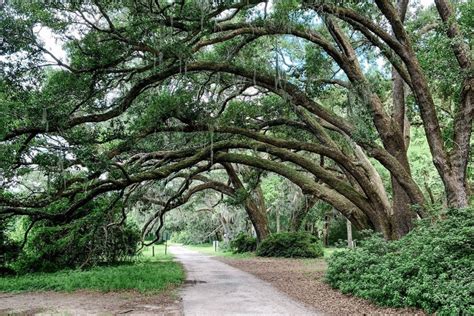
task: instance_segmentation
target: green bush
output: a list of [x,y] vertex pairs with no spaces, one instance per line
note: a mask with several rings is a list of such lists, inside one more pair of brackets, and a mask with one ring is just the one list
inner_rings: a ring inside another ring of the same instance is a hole
[[450,210],[443,220],[439,220],[433,223],[427,221],[420,223],[416,229],[398,241],[389,242],[378,236],[372,236],[361,243],[361,247],[351,250],[334,253],[329,259],[327,279],[330,284],[345,293],[350,293],[373,301],[381,305],[400,307],[410,306],[421,308],[430,313],[435,313],[442,315],[474,314],[473,298],[474,294],[474,209]]
[[314,258],[323,256],[323,250],[322,245],[316,237],[304,232],[284,232],[270,235],[270,236],[261,242],[257,249],[256,253],[258,256],[271,257],[283,257],[306,258]]
[[128,223],[118,224],[120,218],[118,214],[104,212],[103,205],[99,202],[91,203],[87,215],[68,222],[59,223],[47,220],[38,221],[29,234],[25,246],[15,261],[9,265],[18,273],[35,272],[51,272],[66,268],[88,267],[100,264],[116,263],[122,261],[131,260],[136,253],[140,237],[140,232],[136,226]]
[[251,252],[255,251],[257,247],[257,243],[256,238],[255,238],[244,233],[239,233],[236,238],[233,239],[230,244],[230,247],[234,253],[240,253]]
[[82,220],[61,226],[50,225],[47,223],[40,225],[33,231],[25,249],[11,266],[19,273],[30,272],[51,272],[66,268],[88,267],[100,264],[109,264],[132,259],[136,252],[140,238],[139,232],[136,227],[129,225],[108,227],[106,231],[92,222]]
[[183,230],[183,231],[176,232],[172,234],[171,241],[174,243],[179,243],[185,245],[190,245],[195,243],[195,240],[194,242],[193,238],[189,232]]

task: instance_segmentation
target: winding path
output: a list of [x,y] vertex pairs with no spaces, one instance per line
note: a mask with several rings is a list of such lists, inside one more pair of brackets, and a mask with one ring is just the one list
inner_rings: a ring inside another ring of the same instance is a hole
[[318,313],[309,309],[280,292],[267,283],[245,272],[213,259],[209,256],[177,246],[172,246],[170,250],[186,269],[188,285],[182,290],[183,306],[185,316],[198,315],[317,315]]

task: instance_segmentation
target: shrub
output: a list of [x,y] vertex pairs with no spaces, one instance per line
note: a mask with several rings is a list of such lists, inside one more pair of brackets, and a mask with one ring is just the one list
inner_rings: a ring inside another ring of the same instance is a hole
[[284,232],[270,235],[270,236],[261,242],[257,249],[257,255],[267,257],[283,257],[306,258],[314,258],[323,256],[323,249],[321,244],[316,237],[304,232]]
[[236,238],[233,239],[230,244],[230,247],[234,253],[238,253],[251,252],[255,251],[257,247],[257,243],[256,238],[255,238],[244,233],[239,233]]
[[12,266],[18,273],[29,272],[51,272],[66,268],[83,267],[87,267],[99,264],[109,264],[130,259],[135,255],[140,237],[138,230],[134,227],[129,225],[121,227],[117,226],[108,228],[106,237],[103,229],[95,228],[95,226],[84,226],[79,229],[76,225],[73,224],[61,226],[43,226],[36,229],[28,241],[25,251],[21,253],[18,259]]
[[398,241],[389,242],[384,240],[379,236],[372,236],[361,243],[361,247],[351,250],[334,253],[329,259],[329,265],[327,275],[327,281],[334,287],[338,288],[345,293],[350,293],[373,301],[382,305],[397,307],[411,306],[421,308],[430,313],[441,315],[474,314],[474,308],[472,300],[474,289],[473,279],[474,273],[474,209],[466,210],[450,210],[444,220],[440,220],[433,223],[425,222],[420,223],[416,229]]
[[184,231],[175,232],[172,234],[171,241],[175,243],[179,243],[185,245],[190,245],[194,243],[195,243],[190,233],[186,231],[182,230]]
[[19,273],[30,272],[51,272],[65,268],[86,267],[107,263],[114,263],[131,259],[136,253],[140,236],[140,232],[136,226],[125,223],[121,225],[112,225],[109,218],[99,209],[92,209],[88,215],[67,223],[59,224],[45,220],[37,223],[30,233],[26,245],[16,261],[11,264],[12,268]]

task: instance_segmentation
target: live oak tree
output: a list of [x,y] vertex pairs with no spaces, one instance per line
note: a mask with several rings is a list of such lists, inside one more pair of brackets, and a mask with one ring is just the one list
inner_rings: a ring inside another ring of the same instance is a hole
[[[434,166],[442,181],[447,207],[467,207],[471,198],[468,162],[471,158],[473,106],[472,99],[473,80],[470,41],[472,3],[437,0],[434,9],[408,8],[408,1],[377,0],[373,3],[328,1],[131,1],[115,2],[98,1],[29,3],[19,1],[3,5],[0,21],[2,44],[0,95],[1,119],[1,176],[0,215],[5,216],[25,216],[36,222],[43,220],[66,223],[79,216],[86,216],[89,204],[102,195],[124,200],[130,206],[140,200],[141,188],[182,175],[182,187],[150,219],[150,223],[163,223],[155,220],[187,199],[183,195],[213,181],[218,165],[226,169],[229,182],[222,190],[239,189],[240,183],[231,170],[240,165],[279,174],[299,186],[305,195],[331,205],[359,228],[369,228],[380,232],[388,239],[398,239],[412,228],[414,219],[428,216],[431,199],[411,170],[414,162],[408,158],[410,123],[423,128]],[[67,56],[59,56],[44,42],[45,30],[56,37]],[[41,185],[29,188],[24,180],[32,174],[42,177]],[[381,170],[389,175],[391,183],[387,185]],[[249,213],[254,225],[260,220]],[[212,180],[197,184],[203,176]],[[252,209],[252,199],[243,204]]]

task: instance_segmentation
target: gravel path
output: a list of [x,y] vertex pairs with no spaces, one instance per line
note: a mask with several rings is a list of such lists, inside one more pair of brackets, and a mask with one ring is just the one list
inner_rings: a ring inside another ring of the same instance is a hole
[[235,259],[215,257],[220,261],[250,273],[268,282],[281,291],[293,298],[325,314],[334,315],[425,315],[422,311],[414,309],[405,309],[385,308],[374,305],[366,300],[343,294],[337,290],[333,289],[323,281],[325,272],[327,268],[325,261],[322,259],[297,259],[263,258]]
[[300,304],[274,288],[269,284],[260,280],[252,275],[213,259],[209,256],[177,246],[173,246],[169,249],[184,266],[187,272],[187,284],[182,291],[182,302],[185,315],[264,315],[318,315],[315,311]]

